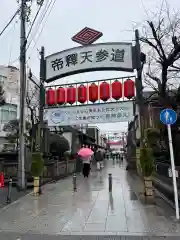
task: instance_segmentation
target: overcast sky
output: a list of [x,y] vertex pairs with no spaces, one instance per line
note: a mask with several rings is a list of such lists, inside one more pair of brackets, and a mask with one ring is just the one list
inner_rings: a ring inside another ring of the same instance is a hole
[[[38,50],[42,46],[44,46],[46,55],[79,45],[71,41],[71,37],[86,26],[96,29],[103,32],[103,37],[98,42],[109,42],[127,41],[132,42],[134,39],[134,34],[133,30],[136,28],[141,28],[143,21],[151,19],[152,13],[157,11],[162,4],[162,0],[125,0],[127,1],[113,0],[110,1],[106,0],[92,0],[88,1],[84,0],[78,0],[74,1],[70,0],[52,0],[52,1],[56,1],[49,15],[47,14],[42,23],[36,30],[36,26],[29,39],[28,43],[31,42],[30,47],[27,52],[28,60],[28,65],[32,70],[34,74],[38,77],[39,73],[39,57]],[[4,34],[0,38],[0,64],[5,65],[9,64],[19,66],[18,58],[19,54],[19,17],[17,17]],[[95,73],[90,73],[75,75],[55,82],[58,83],[67,83],[76,81],[78,82],[83,81],[96,80],[106,78],[110,78],[122,76],[128,76],[128,73],[122,72],[93,72]],[[0,29],[2,29],[14,13],[18,6],[16,0],[0,0]],[[108,129],[113,131],[117,130],[122,131],[127,128],[127,124],[121,123],[115,124],[103,124],[99,126],[103,131]],[[172,9],[179,9],[180,4],[178,0],[163,1],[163,4],[169,3]],[[32,7],[32,17],[33,17],[37,9],[35,2]],[[44,9],[47,3],[51,2],[50,0],[44,0]]]

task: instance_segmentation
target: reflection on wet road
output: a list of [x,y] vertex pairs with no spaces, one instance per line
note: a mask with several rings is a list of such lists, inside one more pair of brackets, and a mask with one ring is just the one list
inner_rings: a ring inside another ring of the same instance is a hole
[[[72,188],[72,178],[65,179],[53,184],[46,185],[42,196],[36,198],[31,195],[25,197],[5,210],[0,212],[0,229],[4,232],[11,232],[28,234],[29,238],[22,238],[30,240],[31,234],[48,234],[53,235],[55,240],[55,235],[74,235],[111,235],[128,236],[132,238],[134,236],[167,236],[180,235],[180,224],[174,220],[174,213],[171,208],[158,198],[156,202],[150,203],[145,203],[142,196],[143,191],[141,182],[138,177],[129,175],[125,170],[123,165],[118,163],[113,165],[111,160],[102,172],[93,172],[89,179],[85,179],[81,176],[77,176],[77,192],[73,193]],[[108,173],[112,173],[112,181],[113,187],[111,195],[108,191]],[[44,235],[44,240],[46,239]]]

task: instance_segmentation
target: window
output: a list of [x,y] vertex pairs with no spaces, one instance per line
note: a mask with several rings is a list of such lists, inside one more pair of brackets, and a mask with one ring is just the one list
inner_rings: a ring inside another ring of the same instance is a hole
[[7,78],[7,77],[0,75],[0,84],[2,84],[2,85],[6,82]]
[[0,123],[3,124],[9,122],[10,120],[14,120],[17,119],[17,107],[16,105],[6,104],[4,106],[0,107]]
[[4,123],[8,121],[8,117],[9,113],[8,110],[4,109],[2,109],[1,113],[1,117],[2,123]]
[[15,120],[17,117],[17,112],[15,111],[9,111],[9,120]]

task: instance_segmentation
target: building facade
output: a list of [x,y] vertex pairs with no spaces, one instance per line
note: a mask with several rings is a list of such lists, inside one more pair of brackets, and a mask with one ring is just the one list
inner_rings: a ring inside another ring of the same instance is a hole
[[[13,66],[0,66],[0,83],[4,91],[5,105],[1,106],[0,107],[0,145],[1,145],[6,142],[6,132],[3,131],[4,124],[8,123],[11,120],[17,119],[19,118],[20,108],[20,73],[19,69]],[[26,92],[27,92],[31,99],[31,104],[33,105],[35,101],[37,103],[39,96],[38,90],[34,83],[29,80],[29,78],[27,78],[27,88]],[[29,110],[26,103],[25,111],[25,115],[27,120],[29,119]],[[32,76],[34,81],[38,84],[38,80],[33,76]]]
[[96,126],[88,126],[86,129],[86,134],[94,139],[95,139],[95,143],[98,145],[100,145],[100,131],[98,127]]

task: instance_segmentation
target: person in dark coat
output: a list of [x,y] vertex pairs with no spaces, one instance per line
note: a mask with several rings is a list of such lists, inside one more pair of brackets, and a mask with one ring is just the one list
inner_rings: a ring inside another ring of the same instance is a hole
[[75,170],[76,168],[76,173],[81,173],[82,171],[83,166],[82,159],[77,153],[76,158],[76,166]]
[[83,174],[84,178],[87,177],[88,179],[89,175],[91,169],[91,165],[90,167],[91,163],[91,156],[90,156],[86,158],[84,158],[82,159],[83,163]]
[[94,156],[97,164],[97,168],[98,170],[101,169],[101,163],[103,160],[103,155],[101,151],[99,149],[95,154]]

